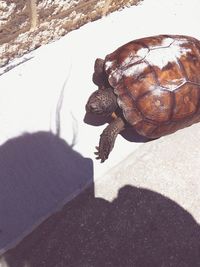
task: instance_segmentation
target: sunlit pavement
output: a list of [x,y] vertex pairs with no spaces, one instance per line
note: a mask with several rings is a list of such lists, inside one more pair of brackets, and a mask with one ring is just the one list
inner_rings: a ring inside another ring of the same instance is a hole
[[[0,142],[2,146],[0,163],[4,171],[0,173],[0,179],[4,185],[0,191],[0,216],[5,219],[0,224],[1,247],[0,251],[4,251],[18,242],[42,221],[75,196],[90,184],[93,184],[93,202],[96,207],[95,198],[105,199],[107,207],[118,208],[115,204],[120,198],[119,192],[120,188],[125,196],[127,191],[127,202],[129,197],[139,205],[141,200],[141,213],[145,208],[146,191],[153,195],[159,194],[159,198],[167,203],[173,201],[173,205],[184,212],[185,216],[176,218],[180,221],[189,216],[196,231],[199,232],[196,222],[200,222],[200,213],[199,206],[200,196],[199,175],[200,149],[199,145],[200,137],[200,123],[179,131],[174,134],[146,143],[141,140],[130,141],[119,135],[108,160],[102,164],[95,159],[94,151],[105,125],[94,126],[85,122],[85,105],[89,96],[96,88],[92,81],[93,65],[97,56],[102,58],[119,46],[133,39],[164,33],[169,34],[183,34],[200,38],[198,27],[200,2],[196,0],[184,1],[179,0],[169,1],[144,0],[141,4],[112,14],[98,21],[88,24],[53,43],[37,50],[30,55],[30,60],[14,68],[0,77],[0,121],[1,129]],[[149,212],[155,209],[154,204],[150,203]],[[139,199],[133,197],[131,192],[139,194]],[[96,266],[78,264],[69,266]],[[154,265],[158,266],[180,266],[178,265]],[[32,211],[26,214],[30,205]],[[200,266],[194,264],[181,266]],[[138,189],[147,189],[141,193]],[[69,150],[72,143],[74,150]],[[19,178],[22,177],[23,187]],[[163,213],[157,213],[158,218]],[[154,221],[159,224],[157,217]],[[61,264],[51,266],[65,266]],[[117,218],[111,216],[113,221]],[[173,212],[169,216],[175,216]],[[10,267],[15,266],[10,263]]]

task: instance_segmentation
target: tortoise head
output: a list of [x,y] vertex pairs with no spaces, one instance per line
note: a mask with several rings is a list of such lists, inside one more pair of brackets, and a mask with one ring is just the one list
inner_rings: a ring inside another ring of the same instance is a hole
[[117,106],[117,98],[115,94],[114,93],[112,88],[104,88],[104,87],[97,90],[91,94],[86,105],[86,112],[95,114],[100,115],[109,115],[116,110]]

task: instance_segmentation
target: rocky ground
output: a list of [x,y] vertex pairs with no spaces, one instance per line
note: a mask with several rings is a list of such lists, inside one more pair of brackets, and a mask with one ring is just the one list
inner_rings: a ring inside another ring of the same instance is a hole
[[85,1],[81,0],[69,0],[71,1],[59,0],[54,1],[48,0],[9,0],[11,1],[4,0],[0,0],[0,7],[0,67],[4,66],[13,59],[33,50],[43,45],[58,39],[70,31],[78,28],[88,22],[98,19],[107,14],[125,6],[137,4],[140,0],[123,0],[117,1],[103,0],[99,1],[93,0],[89,0]]

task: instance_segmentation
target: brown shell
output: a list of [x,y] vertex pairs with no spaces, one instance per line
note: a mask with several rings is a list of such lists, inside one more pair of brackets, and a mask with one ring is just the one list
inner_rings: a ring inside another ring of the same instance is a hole
[[150,138],[154,138],[171,133],[194,123],[200,121],[200,107],[199,103],[200,95],[200,42],[196,39],[188,36],[168,35],[160,35],[136,40],[124,45],[106,57],[104,67],[110,84],[114,89],[114,91],[118,97],[118,103],[122,110],[125,118],[137,131],[140,134]]

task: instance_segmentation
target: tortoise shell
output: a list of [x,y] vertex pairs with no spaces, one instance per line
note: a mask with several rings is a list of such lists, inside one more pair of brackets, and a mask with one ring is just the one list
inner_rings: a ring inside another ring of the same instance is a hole
[[104,69],[109,83],[112,87],[118,99],[118,106],[122,109],[124,117],[130,125],[134,126],[137,132],[142,135],[151,138],[156,138],[170,133],[200,121],[200,107],[199,103],[200,97],[200,42],[196,39],[188,36],[170,35],[160,35],[158,36],[148,37],[132,41],[122,46],[112,53],[106,56],[104,64]]

